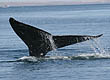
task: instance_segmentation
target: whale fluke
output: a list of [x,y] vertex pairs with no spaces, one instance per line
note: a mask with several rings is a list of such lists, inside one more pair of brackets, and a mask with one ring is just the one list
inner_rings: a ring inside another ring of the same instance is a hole
[[30,56],[40,57],[44,57],[49,51],[53,50],[53,49],[51,45],[51,40],[50,42],[49,37],[52,37],[52,39],[56,46],[56,48],[59,48],[64,47],[69,45],[78,43],[92,39],[97,38],[101,36],[102,36],[102,34],[97,36],[81,35],[69,35],[55,36],[45,31],[40,29],[27,24],[25,24],[21,22],[14,20],[16,19],[10,18],[9,21],[12,27],[15,32],[24,42],[28,47],[29,48],[29,52]]
[[101,34],[96,36],[82,35],[69,35],[57,36],[53,36],[53,39],[57,47],[59,48],[73,44],[79,43],[85,41],[96,38],[100,37],[104,34]]

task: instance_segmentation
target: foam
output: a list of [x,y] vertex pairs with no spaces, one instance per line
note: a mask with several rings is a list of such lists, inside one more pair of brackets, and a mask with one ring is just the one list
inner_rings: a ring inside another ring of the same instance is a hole
[[29,61],[36,62],[40,60],[89,60],[93,59],[91,60],[98,59],[110,59],[110,54],[103,54],[97,53],[93,53],[91,54],[82,54],[75,56],[48,56],[40,58],[39,58],[32,56],[25,56],[18,59],[20,61]]

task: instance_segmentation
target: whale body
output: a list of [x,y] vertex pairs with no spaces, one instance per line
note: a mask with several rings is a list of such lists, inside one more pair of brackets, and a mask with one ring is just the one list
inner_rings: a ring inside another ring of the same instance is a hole
[[[24,42],[28,47],[29,51],[29,55],[31,56],[40,57],[44,57],[47,53],[55,48],[58,49],[56,48],[60,48],[70,45],[82,42],[92,39],[97,38],[103,35],[104,34],[96,35],[98,36],[83,35],[60,35],[62,36],[58,35],[53,35],[45,31],[40,29],[24,23],[18,21],[13,18],[10,18],[9,20],[10,24],[15,32]],[[55,44],[56,45],[52,47],[52,41]],[[51,37],[51,41],[50,39]]]

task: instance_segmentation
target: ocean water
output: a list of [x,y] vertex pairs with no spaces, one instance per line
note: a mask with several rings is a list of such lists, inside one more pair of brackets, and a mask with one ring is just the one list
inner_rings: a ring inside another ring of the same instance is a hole
[[[21,7],[16,7],[0,8],[0,80],[53,80],[97,80],[109,80],[110,76],[110,23],[110,5],[108,4],[97,4],[95,5],[82,5],[60,6],[43,6]],[[8,21],[10,17],[12,17],[20,21],[34,26],[41,29],[45,30],[54,35],[96,35],[103,34],[103,36],[93,41],[88,41],[65,47],[54,51],[48,52],[47,57],[45,58],[38,58],[27,56],[29,55],[27,46],[23,43],[23,42],[15,33],[12,29]]]

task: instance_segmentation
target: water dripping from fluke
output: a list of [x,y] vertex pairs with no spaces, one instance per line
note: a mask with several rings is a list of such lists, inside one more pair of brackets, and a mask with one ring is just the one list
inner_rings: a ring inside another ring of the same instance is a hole
[[[94,52],[94,54],[92,54],[93,55],[96,57],[97,56],[97,57],[109,58],[110,57],[110,54],[105,51],[104,48],[101,46],[100,41],[99,39],[91,39],[90,41],[88,41],[89,44],[91,48],[93,49]],[[90,55],[91,55],[91,54]]]
[[49,45],[52,49],[51,53],[52,51],[52,54],[50,55],[54,56],[58,56],[57,47],[53,39],[53,37],[54,36],[50,35],[45,36],[49,39],[50,44]]
[[48,35],[48,38],[50,42],[50,47],[51,45],[52,50],[56,51],[57,47],[53,39],[53,36],[52,35]]

